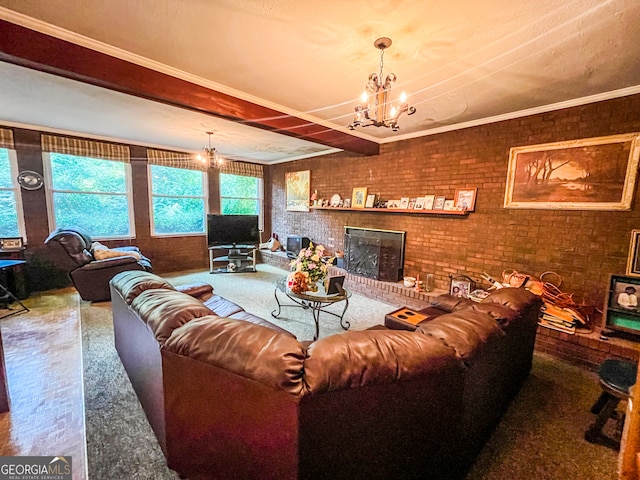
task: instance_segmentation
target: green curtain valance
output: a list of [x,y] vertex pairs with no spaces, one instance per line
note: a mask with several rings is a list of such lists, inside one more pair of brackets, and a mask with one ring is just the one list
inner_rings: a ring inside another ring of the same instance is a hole
[[199,160],[192,154],[153,149],[147,148],[147,156],[149,164],[177,168],[203,171],[207,171],[207,165]]
[[13,130],[2,128],[0,128],[0,148],[13,149],[15,148],[14,145]]
[[41,137],[42,151],[73,155],[83,157],[87,157],[118,161],[130,163],[130,151],[128,146],[104,142],[67,137],[43,134]]

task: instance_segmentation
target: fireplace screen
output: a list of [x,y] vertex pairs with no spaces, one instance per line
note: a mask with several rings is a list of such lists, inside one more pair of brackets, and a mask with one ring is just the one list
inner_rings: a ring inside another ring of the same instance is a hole
[[405,232],[369,229],[354,227],[345,227],[345,267],[348,272],[357,275],[382,281],[397,281],[403,278],[404,245],[405,241]]

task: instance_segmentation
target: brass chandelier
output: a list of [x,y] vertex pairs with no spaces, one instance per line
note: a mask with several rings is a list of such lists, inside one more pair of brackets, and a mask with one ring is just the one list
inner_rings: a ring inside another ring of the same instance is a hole
[[211,135],[214,133],[207,130],[206,134],[208,134],[208,147],[203,147],[203,154],[198,154],[197,159],[210,168],[220,168],[224,162],[223,158],[219,156],[215,148],[211,147]]
[[381,37],[374,42],[374,46],[380,50],[380,74],[372,73],[369,78],[359,104],[355,106],[355,115],[354,120],[348,127],[352,130],[359,126],[365,127],[370,126],[391,128],[394,132],[399,130],[398,120],[401,114],[413,115],[416,111],[415,107],[408,105],[406,93],[402,92],[398,102],[390,102],[391,85],[396,81],[395,73],[389,73],[383,82],[383,62],[384,50],[392,44],[391,38]]

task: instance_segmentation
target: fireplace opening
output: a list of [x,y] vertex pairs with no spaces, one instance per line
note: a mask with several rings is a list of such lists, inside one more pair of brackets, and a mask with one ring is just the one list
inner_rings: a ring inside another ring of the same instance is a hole
[[357,227],[345,226],[344,242],[345,248],[345,269],[350,273],[375,280],[396,282],[403,278],[404,249],[406,232],[386,230],[370,229]]

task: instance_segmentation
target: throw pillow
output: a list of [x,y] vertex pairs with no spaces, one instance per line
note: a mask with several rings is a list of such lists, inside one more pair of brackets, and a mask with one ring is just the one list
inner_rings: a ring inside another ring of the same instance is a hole
[[137,260],[141,259],[140,253],[133,251],[125,251],[110,249],[104,245],[98,242],[93,242],[91,247],[93,255],[96,260],[100,260],[117,257],[124,256],[128,256],[133,257]]

